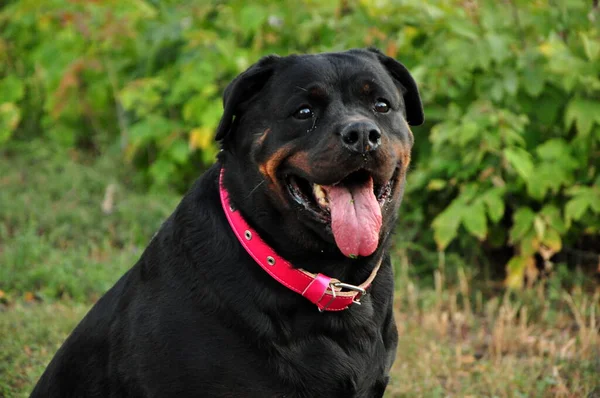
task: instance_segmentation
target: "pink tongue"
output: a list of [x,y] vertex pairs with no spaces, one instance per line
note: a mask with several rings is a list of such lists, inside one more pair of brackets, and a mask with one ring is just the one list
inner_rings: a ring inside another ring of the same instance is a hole
[[329,204],[332,218],[332,229],[337,246],[343,254],[349,257],[370,255],[377,249],[382,219],[380,207],[373,191],[373,181],[371,177],[367,182],[360,186],[323,186],[328,193]]

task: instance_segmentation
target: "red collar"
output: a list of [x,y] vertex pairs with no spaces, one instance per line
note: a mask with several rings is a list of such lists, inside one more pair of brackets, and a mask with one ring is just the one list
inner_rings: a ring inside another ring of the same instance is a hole
[[263,241],[256,231],[249,226],[240,213],[229,203],[229,196],[223,184],[223,169],[221,169],[219,185],[221,202],[229,224],[243,247],[266,272],[283,285],[306,298],[317,306],[320,311],[340,311],[346,309],[353,304],[360,304],[361,297],[365,295],[368,288],[376,275],[381,263],[381,259],[366,281],[358,286],[343,283],[336,279],[320,274],[314,274],[302,269],[294,268],[291,263],[282,258],[269,246]]

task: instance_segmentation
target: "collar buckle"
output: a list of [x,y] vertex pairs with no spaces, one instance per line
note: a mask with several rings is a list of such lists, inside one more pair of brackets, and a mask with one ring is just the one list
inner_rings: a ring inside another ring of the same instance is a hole
[[330,291],[331,289],[332,295],[331,299],[322,307],[324,308],[319,308],[319,312],[323,312],[326,311],[330,304],[335,300],[336,296],[336,288],[345,289],[357,292],[358,293],[352,300],[353,304],[361,305],[361,298],[367,295],[367,290],[359,286],[354,285],[341,282],[330,282],[329,287]]
[[359,286],[354,285],[341,282],[334,282],[336,283],[332,283],[333,287],[337,287],[349,290],[358,292],[358,293],[354,299],[352,300],[353,304],[361,305],[362,303],[360,302],[361,298],[365,296],[367,293],[366,289],[363,288]]

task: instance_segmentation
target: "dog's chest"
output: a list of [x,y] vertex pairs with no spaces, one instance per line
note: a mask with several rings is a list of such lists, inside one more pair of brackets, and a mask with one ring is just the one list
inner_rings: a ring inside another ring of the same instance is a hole
[[321,336],[296,340],[283,347],[278,347],[277,373],[288,384],[292,384],[294,391],[301,392],[293,396],[305,397],[325,396],[338,397],[380,397],[387,383],[388,369],[393,352],[387,349],[379,331],[372,331],[368,334],[360,334],[344,333],[343,338]]

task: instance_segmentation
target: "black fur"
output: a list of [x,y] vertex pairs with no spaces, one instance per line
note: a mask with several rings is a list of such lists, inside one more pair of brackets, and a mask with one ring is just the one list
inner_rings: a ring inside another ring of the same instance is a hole
[[[416,83],[401,64],[373,50],[353,50],[341,53],[264,58],[233,81],[224,93],[224,114],[217,133],[223,149],[218,162],[196,181],[137,262],[94,306],[60,348],[33,391],[32,397],[382,397],[388,381],[388,374],[395,356],[397,336],[392,307],[393,277],[387,249],[400,201],[413,137],[404,120],[419,124],[424,119]],[[291,172],[321,184],[331,184],[360,166],[370,171],[375,179],[390,179],[395,171],[393,196],[382,212],[384,221],[377,251],[370,256],[351,259],[344,257],[335,245],[329,228],[315,221],[282,190],[283,178]],[[222,167],[231,200],[248,221],[277,252],[296,266],[355,284],[362,283],[382,256],[382,266],[363,304],[340,312],[319,312],[314,304],[276,282],[250,258],[236,239],[227,222],[219,200],[218,178]],[[377,123],[383,134],[382,151],[356,159],[342,149],[336,132],[352,117],[366,118]],[[311,120],[296,120],[292,114],[302,105],[311,105],[315,115]],[[374,114],[371,104],[382,97],[389,101],[392,109],[388,114]],[[306,88],[317,82],[325,91],[307,98]],[[264,173],[270,166],[275,173]]]

